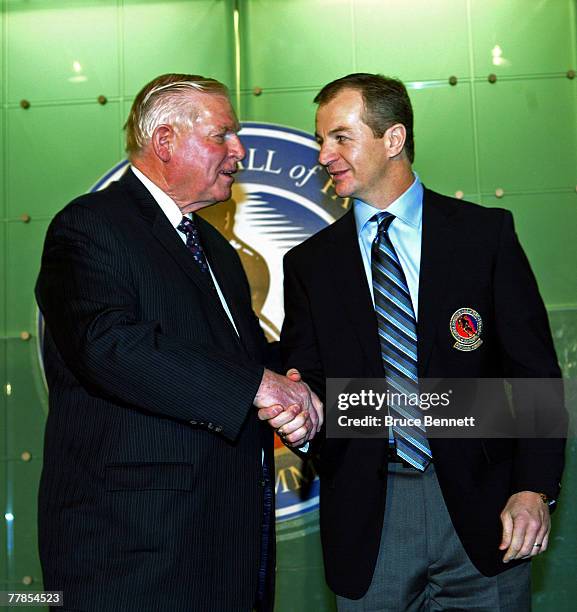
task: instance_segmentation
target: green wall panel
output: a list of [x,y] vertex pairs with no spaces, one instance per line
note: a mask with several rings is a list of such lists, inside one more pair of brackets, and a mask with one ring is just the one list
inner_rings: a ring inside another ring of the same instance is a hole
[[232,86],[233,73],[231,69],[232,45],[232,17],[228,2],[221,0],[177,0],[173,1],[127,0],[124,2],[123,33],[124,92],[132,98],[146,83],[156,76],[168,72],[178,72],[200,74],[214,77]]
[[415,169],[424,183],[429,187],[450,195],[462,190],[466,199],[471,199],[477,192],[477,179],[471,95],[471,86],[467,83],[461,83],[453,87],[447,84],[419,89],[411,88],[409,92],[413,105],[415,118]]
[[259,96],[248,94],[243,95],[241,99],[242,115],[243,120],[250,120],[281,124],[301,129],[313,134],[315,130],[315,119],[316,105],[312,102],[316,93],[316,91],[295,91],[272,93],[265,92]]
[[45,233],[48,225],[48,221],[32,221],[30,223],[12,222],[7,225],[6,239],[7,249],[6,268],[4,276],[4,284],[7,302],[6,325],[8,332],[12,335],[16,335],[23,331],[27,331],[35,336],[36,306],[34,296],[34,288],[39,268]]
[[22,453],[29,452],[34,460],[39,461],[42,453],[44,430],[44,420],[46,416],[46,408],[44,400],[45,390],[39,374],[38,357],[35,340],[23,341],[17,338],[9,341],[7,351],[7,374],[6,379],[11,387],[11,393],[6,402],[6,418],[8,434],[6,444],[7,457],[12,460],[21,460]]
[[92,98],[96,99],[100,94],[114,96],[119,95],[117,19],[116,2],[73,2],[59,1],[47,3],[43,0],[7,0],[7,77],[9,101],[14,103],[26,98],[33,103],[38,100],[54,100]]
[[41,571],[37,553],[36,504],[36,494],[41,468],[41,462],[33,460],[29,462],[17,461],[10,461],[8,468],[9,476],[8,499],[12,506],[14,515],[13,528],[14,549],[10,562],[8,578],[12,581],[22,590],[26,588],[22,581],[25,576],[30,576],[34,581],[28,588],[39,591],[42,582]]
[[325,0],[321,3],[308,0],[243,0],[242,28],[246,38],[243,70],[245,87],[280,88],[300,87],[304,86],[317,88],[324,83],[354,71],[354,59],[351,38],[353,33],[351,17],[350,3],[342,0]]
[[[336,610],[335,603],[335,597],[326,585],[324,578],[324,567],[320,543],[320,534],[318,530],[318,510],[311,514],[277,526],[277,593],[284,595],[276,599],[275,612],[294,612],[295,609],[319,612]],[[293,537],[300,528],[304,534],[311,529],[313,524],[313,532],[300,537]]]
[[[0,553],[0,590],[8,590],[8,585],[7,577],[8,573],[8,559],[7,524],[5,517],[7,510],[5,486],[0,487],[0,502],[2,511],[0,515],[0,544],[1,548]],[[0,465],[0,475],[3,482],[7,482],[6,463],[3,461]]]
[[577,192],[534,195],[511,195],[500,199],[493,197],[483,197],[483,205],[507,208],[513,212],[517,233],[530,261],[544,299],[548,307],[571,304],[575,307],[577,300],[575,266],[577,259],[577,241],[574,236],[577,229]]
[[104,106],[95,103],[87,105],[32,107],[26,111],[19,108],[8,109],[8,132],[7,145],[9,149],[7,191],[7,216],[18,217],[24,212],[32,216],[51,216],[60,209],[71,199],[87,190],[101,174],[105,171],[118,159],[121,124],[118,103],[109,103]]
[[575,609],[576,590],[575,585],[575,569],[577,565],[577,548],[575,544],[575,512],[574,501],[577,488],[577,442],[575,435],[577,428],[577,309],[554,311],[550,313],[550,321],[559,361],[564,373],[570,380],[566,387],[567,405],[573,427],[574,435],[568,441],[566,455],[566,467],[562,483],[562,488],[559,507],[552,517],[552,534],[547,555],[537,558],[533,568],[533,608],[535,612],[547,612],[555,610],[568,611]]
[[[396,76],[408,81],[439,79],[447,80],[452,74],[460,77],[469,75],[470,70],[468,29],[467,24],[467,1],[457,0],[449,2],[432,2],[428,0],[416,0],[400,5],[397,0],[363,0],[354,4],[355,33],[354,38],[356,61],[359,71],[383,73],[390,76]],[[342,38],[343,44],[347,39],[346,32]]]
[[8,483],[8,466],[6,461],[3,457],[0,463],[0,481],[4,484],[0,488],[0,502],[1,506],[0,521],[0,590],[8,590],[8,566],[10,553],[9,546],[12,546],[12,530],[13,522],[6,520],[6,515],[11,509],[7,502],[7,490],[6,483]]
[[574,8],[575,4],[573,0],[541,0],[537,2],[527,2],[527,0],[473,0],[471,4],[472,23],[474,24],[474,56],[476,76],[486,76],[491,73],[502,75],[522,75],[562,72],[574,67],[573,60],[574,31],[568,26],[574,18]]
[[478,122],[479,156],[482,191],[494,192],[497,187],[506,190],[542,190],[573,187],[576,183],[577,153],[577,131],[576,82],[565,78],[550,80],[531,80],[476,84],[476,103]]

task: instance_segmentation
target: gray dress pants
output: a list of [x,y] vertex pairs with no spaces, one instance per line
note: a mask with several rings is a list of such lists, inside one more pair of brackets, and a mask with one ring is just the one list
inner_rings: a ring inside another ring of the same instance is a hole
[[454,529],[444,502],[433,464],[422,473],[397,463],[391,463],[389,467],[386,509],[378,559],[372,582],[366,595],[358,601],[337,596],[338,612],[408,612],[425,611],[526,612],[531,609],[530,562],[516,566],[495,577],[485,577],[471,563]]

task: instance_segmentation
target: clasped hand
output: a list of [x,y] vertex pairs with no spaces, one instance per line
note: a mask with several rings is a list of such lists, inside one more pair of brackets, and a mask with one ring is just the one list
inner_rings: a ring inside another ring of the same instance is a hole
[[286,444],[296,447],[301,446],[311,440],[320,430],[323,423],[323,405],[315,393],[311,391],[307,384],[302,381],[298,370],[290,369],[285,377],[265,369],[262,380],[253,404],[258,408],[258,415],[259,419],[268,421],[269,425],[274,428]]

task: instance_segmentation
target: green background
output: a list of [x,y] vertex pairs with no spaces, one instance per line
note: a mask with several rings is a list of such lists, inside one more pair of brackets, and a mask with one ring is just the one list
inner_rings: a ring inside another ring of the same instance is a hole
[[[123,157],[122,126],[132,99],[143,84],[163,71],[207,74],[230,84],[241,120],[267,121],[313,131],[314,95],[327,81],[354,71],[377,71],[404,79],[415,106],[416,170],[429,187],[491,206],[507,207],[514,212],[518,233],[536,273],[549,313],[562,367],[567,378],[577,378],[577,79],[568,77],[568,70],[577,70],[577,0],[195,0],[2,0],[0,37],[1,89],[0,154],[0,382],[0,589],[41,589],[41,574],[36,549],[36,489],[41,466],[42,439],[47,400],[37,354],[36,311],[32,293],[45,229],[53,214]],[[534,610],[575,610],[577,555],[575,504],[577,485],[577,446],[570,439],[562,502],[555,515],[550,551],[534,563]],[[332,610],[334,604],[324,585],[314,516],[285,527],[298,538],[279,533],[278,611]],[[235,62],[233,11],[237,5],[240,21],[239,64]],[[577,400],[571,395],[568,406],[575,414]],[[23,99],[31,103],[27,111],[20,106]],[[108,101],[103,105],[96,100],[102,94]],[[234,90],[238,69],[240,90]]]

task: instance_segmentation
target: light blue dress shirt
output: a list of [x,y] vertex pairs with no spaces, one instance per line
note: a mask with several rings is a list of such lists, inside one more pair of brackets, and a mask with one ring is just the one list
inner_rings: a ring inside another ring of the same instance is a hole
[[[412,302],[416,321],[418,310],[418,293],[421,251],[423,186],[415,174],[415,180],[403,194],[385,209],[395,216],[389,228],[388,233],[406,277],[407,284]],[[371,254],[372,244],[377,234],[378,224],[372,217],[382,211],[360,200],[354,199],[353,209],[361,254],[370,291],[374,302],[371,266]]]

